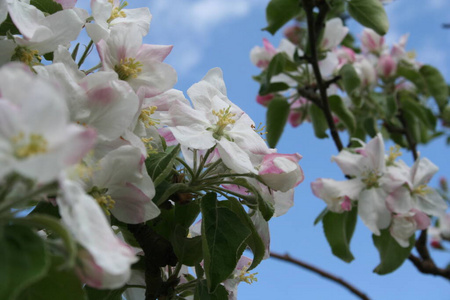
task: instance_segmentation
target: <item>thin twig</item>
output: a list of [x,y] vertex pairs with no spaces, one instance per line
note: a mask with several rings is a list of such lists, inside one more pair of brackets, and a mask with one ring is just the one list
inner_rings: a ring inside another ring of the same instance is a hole
[[271,257],[285,261],[291,263],[296,264],[296,265],[311,271],[319,275],[335,282],[340,285],[341,285],[360,298],[360,299],[369,300],[368,296],[346,281],[336,276],[307,263],[291,257],[288,253],[283,255],[272,252],[270,252]]
[[326,86],[326,82],[323,81],[318,62],[317,47],[317,35],[318,33],[324,25],[324,20],[329,9],[328,5],[324,2],[325,4],[319,6],[319,13],[315,21],[313,10],[314,8],[314,0],[304,0],[303,5],[306,13],[308,28],[308,35],[310,50],[310,59],[319,90],[322,106],[322,110],[326,118],[330,131],[331,135],[339,152],[344,148],[333,119],[327,95]]

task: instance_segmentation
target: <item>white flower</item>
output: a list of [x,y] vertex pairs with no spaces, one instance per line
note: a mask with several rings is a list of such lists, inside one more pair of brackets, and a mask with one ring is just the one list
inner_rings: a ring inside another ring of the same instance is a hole
[[216,146],[223,161],[230,169],[240,173],[258,173],[251,160],[251,155],[263,155],[271,152],[259,134],[255,132],[253,120],[227,98],[221,70],[216,68],[209,71],[201,81],[193,85],[187,92],[195,108],[177,103],[170,108],[169,113],[172,119],[172,124],[169,128],[179,143],[192,149],[206,150]]
[[271,188],[282,192],[286,192],[295,187],[303,181],[304,175],[302,170],[298,163],[302,157],[299,153],[293,154],[285,154],[274,153],[264,156],[258,173],[265,183]]
[[93,198],[85,193],[82,187],[75,182],[63,177],[60,181],[62,193],[57,198],[57,202],[62,220],[74,237],[77,242],[83,246],[78,255],[78,262],[77,273],[85,283],[96,288],[113,289],[123,286],[129,279],[131,272],[131,265],[137,261],[137,259],[132,248],[115,236],[102,210]]
[[69,124],[67,109],[64,104],[64,95],[46,82],[34,75],[22,64],[8,64],[0,69],[0,93],[2,97],[0,101],[0,159],[2,166],[0,170],[0,177],[14,171],[22,175],[38,181],[40,183],[48,182],[56,179],[61,170],[78,162],[92,147],[96,140],[96,135],[94,131],[75,124]]
[[338,46],[349,32],[349,27],[344,26],[341,18],[334,18],[327,21],[325,25],[325,29],[320,47],[322,51],[331,50]]
[[111,29],[111,34],[107,40],[102,40],[96,44],[102,63],[103,70],[116,72],[120,80],[127,81],[136,92],[142,92],[145,97],[150,97],[158,95],[168,90],[173,87],[177,80],[177,76],[175,70],[170,66],[162,62],[171,51],[172,46],[142,44],[142,37],[137,26],[133,24],[128,25],[118,24]]

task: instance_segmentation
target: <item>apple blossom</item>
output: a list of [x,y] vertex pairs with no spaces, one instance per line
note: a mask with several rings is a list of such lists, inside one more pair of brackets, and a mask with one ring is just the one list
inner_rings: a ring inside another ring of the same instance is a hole
[[265,155],[261,164],[258,175],[261,177],[265,184],[272,189],[281,191],[282,192],[286,192],[295,187],[303,181],[304,177],[302,169],[298,164],[302,156],[297,153],[295,154],[283,154],[274,153]]
[[[96,140],[96,134],[93,130],[74,124],[69,124],[67,109],[61,99],[64,99],[64,95],[48,83],[29,71],[23,64],[13,63],[6,65],[0,69],[0,93],[2,97],[0,101],[1,124],[0,129],[0,159],[2,166],[0,173],[0,177],[14,171],[22,175],[43,183],[55,180],[60,171],[67,167],[76,163],[91,149]],[[27,89],[18,89],[16,84],[19,80]]]
[[363,49],[369,52],[372,52],[378,54],[382,53],[385,48],[384,37],[379,35],[373,30],[369,28],[364,28],[363,33],[362,31],[361,41]]
[[254,131],[254,123],[242,110],[231,102],[226,96],[226,91],[222,76],[222,72],[218,67],[209,71],[201,81],[193,85],[188,91],[194,108],[184,104],[176,103],[169,110],[173,125],[169,127],[175,137],[180,144],[192,149],[207,150],[216,146],[224,164],[238,173],[257,172],[251,161],[251,155],[263,155],[271,152],[268,148],[259,134]]
[[122,24],[118,24],[111,29],[111,33],[108,39],[99,41],[96,45],[102,62],[102,69],[106,71],[113,71],[117,73],[120,80],[126,81],[137,93],[139,89],[146,97],[150,97],[158,95],[170,89],[176,83],[177,77],[175,70],[170,66],[162,62],[172,49],[172,46],[167,46],[142,44],[142,37],[137,26],[133,24],[126,25]]
[[333,18],[326,22],[323,36],[320,47],[321,51],[326,51],[331,50],[339,45],[348,33],[350,28],[344,26],[341,18]]

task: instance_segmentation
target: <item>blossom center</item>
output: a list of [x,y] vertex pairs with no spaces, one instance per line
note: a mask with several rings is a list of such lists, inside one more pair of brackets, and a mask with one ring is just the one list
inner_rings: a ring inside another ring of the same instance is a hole
[[412,194],[418,195],[421,196],[425,196],[430,193],[431,193],[431,191],[429,187],[427,185],[423,184],[424,185],[419,185],[419,186],[413,189]]
[[35,155],[39,154],[46,153],[48,149],[48,143],[46,139],[42,135],[38,134],[29,134],[28,137],[21,131],[19,134],[11,138],[12,143],[14,148],[14,156],[20,159],[23,159]]
[[256,273],[250,274],[248,270],[249,266],[250,268],[251,263],[249,261],[248,265],[244,266],[240,271],[240,273],[237,277],[241,282],[245,282],[249,284],[252,284],[253,282],[257,282],[257,280],[256,275],[259,273]]
[[130,78],[136,78],[141,71],[142,73],[142,68],[143,64],[135,59],[136,58],[125,58],[120,60],[119,64],[114,67],[114,69],[117,73],[119,78],[120,79],[125,81]]
[[236,114],[231,112],[231,106],[230,106],[226,109],[220,109],[219,111],[213,110],[212,109],[212,114],[218,118],[218,120],[214,128],[213,129],[213,137],[217,139],[218,141],[223,135],[224,137],[224,132],[227,126],[235,124],[236,120],[233,118],[237,115]]
[[159,120],[152,118],[151,115],[154,114],[157,108],[156,106],[151,106],[149,107],[141,110],[141,112],[139,118],[144,124],[145,127],[148,128],[155,125],[160,123]]
[[373,188],[377,188],[379,187],[379,183],[378,180],[381,176],[376,172],[372,170],[365,173],[361,179],[361,181],[365,184],[367,189]]
[[36,50],[33,50],[26,47],[21,46],[17,46],[11,60],[20,61],[30,66],[38,64],[42,58],[38,55],[40,53]]
[[402,153],[400,150],[400,146],[398,145],[394,145],[396,146],[391,146],[389,150],[389,154],[387,160],[386,159],[386,163],[389,167],[389,165],[393,165],[396,159],[402,155]]
[[106,195],[106,193],[108,189],[104,188],[102,189],[95,186],[94,186],[89,193],[97,202],[107,215],[110,215],[109,210],[113,209],[115,205],[115,202],[110,195]]
[[114,5],[113,0],[111,0],[107,1],[113,5],[110,18],[106,21],[109,23],[115,19],[118,18],[124,18],[127,16],[126,13],[121,10],[129,4],[126,1],[122,3],[119,7],[114,7]]

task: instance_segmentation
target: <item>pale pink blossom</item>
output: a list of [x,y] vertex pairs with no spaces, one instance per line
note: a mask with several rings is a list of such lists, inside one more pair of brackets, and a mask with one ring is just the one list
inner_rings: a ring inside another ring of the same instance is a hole
[[299,153],[291,154],[285,154],[273,153],[271,154],[265,155],[261,164],[258,175],[262,178],[265,184],[272,189],[277,190],[282,192],[286,192],[300,184],[304,179],[303,171],[298,163],[302,157]]
[[364,28],[363,33],[362,31],[361,41],[363,49],[368,52],[371,52],[379,54],[382,53],[386,46],[385,45],[384,41],[385,41],[384,37],[379,35],[373,30],[369,28]]

